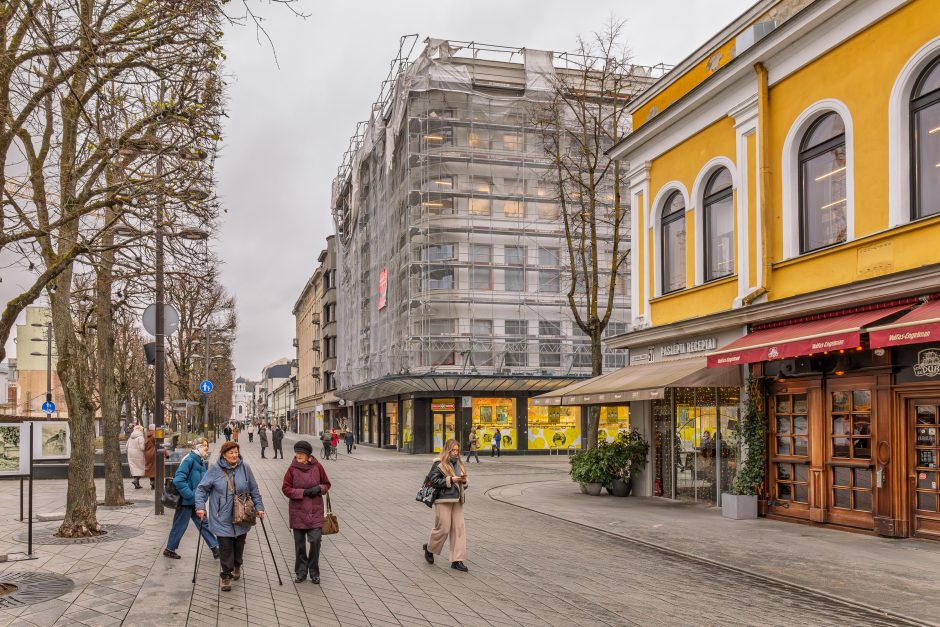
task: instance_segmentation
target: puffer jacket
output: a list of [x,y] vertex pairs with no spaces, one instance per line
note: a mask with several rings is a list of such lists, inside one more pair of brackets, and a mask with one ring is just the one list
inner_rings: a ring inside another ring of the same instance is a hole
[[[249,467],[240,458],[233,468],[224,458],[220,458],[206,473],[195,491],[195,509],[205,511],[208,503],[208,513],[209,529],[214,535],[222,537],[236,537],[247,533],[252,527],[248,525],[234,525],[232,521],[234,500],[234,495],[238,493],[249,492],[258,512],[264,512],[264,507],[258,485]],[[230,491],[226,477],[230,473],[235,492]]]
[[173,482],[180,494],[180,505],[193,507],[195,503],[195,490],[201,482],[207,470],[207,465],[199,454],[192,450],[182,461],[173,478]]
[[441,469],[439,460],[435,460],[429,475],[429,480],[431,485],[435,490],[434,503],[463,503],[465,500],[465,485],[460,483],[453,483],[451,476],[445,474]]
[[[293,460],[284,477],[282,488],[283,494],[289,498],[289,526],[293,529],[308,529],[323,528],[324,502],[322,495],[328,492],[331,485],[323,465],[311,457],[309,464],[301,464],[297,460]],[[304,489],[319,486],[321,490],[320,494],[312,496],[304,496]]]
[[127,456],[130,475],[133,477],[140,477],[144,476],[146,471],[145,450],[145,437],[143,431],[134,430],[129,437],[127,443]]

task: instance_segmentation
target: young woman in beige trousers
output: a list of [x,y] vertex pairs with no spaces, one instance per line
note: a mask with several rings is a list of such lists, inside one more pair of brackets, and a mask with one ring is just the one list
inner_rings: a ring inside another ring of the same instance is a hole
[[434,564],[434,555],[442,552],[444,543],[449,537],[451,568],[463,572],[468,572],[467,566],[463,563],[466,558],[466,533],[463,509],[467,484],[466,469],[461,459],[459,442],[450,438],[442,449],[429,474],[430,486],[435,489],[434,507],[435,511],[435,522],[428,543],[423,546],[426,562]]

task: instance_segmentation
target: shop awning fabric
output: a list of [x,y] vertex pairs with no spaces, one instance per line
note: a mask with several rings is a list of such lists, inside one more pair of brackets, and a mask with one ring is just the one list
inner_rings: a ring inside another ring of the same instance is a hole
[[870,344],[872,348],[896,346],[900,345],[931,342],[940,339],[940,300],[934,300],[926,303],[914,309],[890,324],[870,327],[869,332]]
[[705,356],[657,363],[628,366],[611,373],[573,384],[533,398],[532,403],[540,406],[614,404],[637,400],[649,400],[663,397],[667,387],[739,387],[741,382],[739,369],[735,367],[715,369],[708,369]]
[[861,345],[861,336],[866,327],[905,310],[908,306],[899,306],[798,323],[756,331],[734,341],[708,356],[708,367],[720,367],[795,357],[805,355],[853,349]]

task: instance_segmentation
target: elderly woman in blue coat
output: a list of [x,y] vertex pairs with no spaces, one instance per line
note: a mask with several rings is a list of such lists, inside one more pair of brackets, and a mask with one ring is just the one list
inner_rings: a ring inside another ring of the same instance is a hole
[[[246,535],[251,526],[233,524],[234,496],[239,493],[249,492],[260,517],[264,518],[264,508],[258,485],[249,467],[240,457],[238,443],[231,441],[222,444],[220,459],[211,466],[196,490],[195,507],[197,516],[201,519],[205,518],[208,503],[209,530],[218,538],[221,573],[220,580],[221,591],[231,591],[231,581],[240,579]],[[229,480],[234,487],[234,491],[229,487]]]
[[163,556],[172,559],[180,559],[180,555],[176,552],[182,538],[191,520],[196,526],[215,558],[219,556],[217,539],[209,530],[195,512],[196,489],[206,473],[209,454],[208,440],[201,438],[195,441],[190,452],[181,462],[173,478],[173,483],[180,495],[180,501],[175,513]]

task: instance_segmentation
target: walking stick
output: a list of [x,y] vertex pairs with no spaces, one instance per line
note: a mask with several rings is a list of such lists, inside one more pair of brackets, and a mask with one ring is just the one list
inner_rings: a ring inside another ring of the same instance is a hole
[[201,546],[204,541],[202,534],[203,529],[205,525],[205,521],[204,519],[200,521],[200,526],[197,538],[197,549],[195,557],[194,571],[192,581],[193,585],[195,585],[196,579],[196,575],[198,567],[199,561],[199,557]]
[[272,557],[272,561],[279,581],[279,585],[283,585],[283,583],[277,565],[277,561],[273,552],[267,531],[264,522],[264,518],[260,518],[263,531]]

